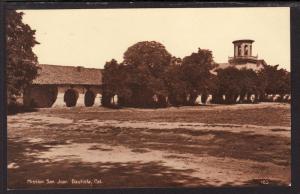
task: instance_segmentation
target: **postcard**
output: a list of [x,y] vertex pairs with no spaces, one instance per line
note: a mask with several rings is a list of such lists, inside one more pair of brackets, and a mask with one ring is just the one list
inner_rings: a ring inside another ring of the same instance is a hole
[[16,189],[101,188],[198,188],[291,186],[291,82],[290,7],[277,7],[201,8],[189,8],[49,9],[11,9],[6,11],[6,51],[7,125],[7,189]]

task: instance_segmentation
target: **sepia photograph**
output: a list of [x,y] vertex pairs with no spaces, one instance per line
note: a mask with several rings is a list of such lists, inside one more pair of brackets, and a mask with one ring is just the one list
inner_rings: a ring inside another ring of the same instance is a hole
[[6,81],[7,123],[7,189],[12,190],[18,189],[101,188],[202,188],[291,186],[291,82],[290,7],[236,7],[232,8],[156,8],[82,9],[11,9],[6,11]]

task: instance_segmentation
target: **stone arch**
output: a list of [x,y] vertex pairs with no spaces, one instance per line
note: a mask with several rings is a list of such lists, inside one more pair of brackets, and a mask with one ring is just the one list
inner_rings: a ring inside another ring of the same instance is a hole
[[85,106],[90,107],[88,106],[93,106],[95,102],[95,97],[96,97],[95,93],[90,90],[86,90],[88,91],[86,92],[84,98],[84,102]]
[[70,89],[66,90],[66,91],[64,95],[64,102],[65,102],[67,107],[71,107],[76,106],[76,105],[79,95],[77,91],[73,89]]
[[42,108],[47,108],[52,106],[56,100],[58,92],[58,90],[56,86],[50,85],[34,85],[29,88],[26,89],[24,93],[24,104],[31,107]]

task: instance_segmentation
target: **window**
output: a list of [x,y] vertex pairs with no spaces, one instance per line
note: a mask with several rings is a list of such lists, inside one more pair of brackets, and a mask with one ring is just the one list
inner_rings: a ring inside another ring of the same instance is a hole
[[248,56],[249,50],[248,49],[248,45],[245,45],[244,48],[244,55],[247,56]]
[[238,56],[241,56],[241,46],[239,44],[238,49]]

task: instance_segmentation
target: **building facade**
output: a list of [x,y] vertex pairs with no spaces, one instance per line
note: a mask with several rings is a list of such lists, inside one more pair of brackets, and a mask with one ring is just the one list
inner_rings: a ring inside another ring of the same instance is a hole
[[40,64],[39,67],[38,76],[33,82],[24,92],[23,97],[23,101],[24,105],[33,107],[42,108],[60,106],[72,107],[73,106],[101,106],[101,95],[102,91],[101,87],[102,83],[102,74],[100,69],[79,67],[67,66],[52,65],[48,65]]

